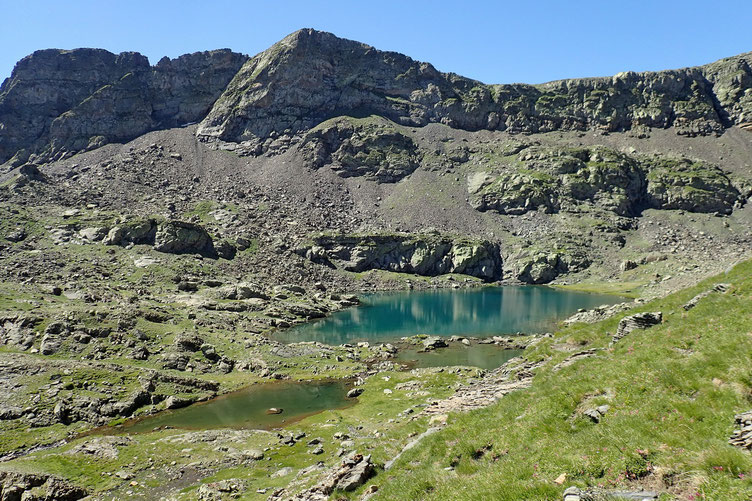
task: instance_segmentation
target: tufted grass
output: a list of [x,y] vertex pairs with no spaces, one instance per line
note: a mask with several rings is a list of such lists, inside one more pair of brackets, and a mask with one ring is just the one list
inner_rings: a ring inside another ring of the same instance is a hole
[[[651,329],[633,332],[611,348],[608,344],[619,317],[592,325],[579,324],[559,331],[555,338],[536,347],[528,356],[532,359],[552,358],[538,373],[531,389],[511,394],[492,407],[466,414],[451,415],[448,426],[404,455],[391,471],[380,474],[374,482],[381,488],[373,499],[448,500],[464,499],[529,500],[559,499],[567,486],[637,489],[642,486],[664,492],[661,499],[748,499],[752,490],[752,455],[726,443],[734,427],[734,415],[752,408],[752,262],[742,263],[725,275],[708,279],[699,285],[647,304],[635,311],[663,311],[664,323]],[[602,348],[599,354],[554,373],[552,366],[569,355],[553,348],[564,341],[590,348]],[[688,299],[722,281],[734,284],[728,294],[712,294],[687,313],[681,307]],[[598,425],[582,414],[583,410],[605,403],[611,408]],[[562,473],[567,475],[563,486],[553,482]]]

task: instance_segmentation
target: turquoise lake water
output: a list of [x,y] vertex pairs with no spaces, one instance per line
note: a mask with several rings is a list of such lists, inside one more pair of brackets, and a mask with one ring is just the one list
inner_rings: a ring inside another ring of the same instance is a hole
[[552,330],[557,322],[571,315],[581,308],[589,309],[604,304],[614,304],[624,300],[616,296],[575,292],[540,286],[504,286],[467,289],[449,289],[380,293],[364,295],[360,306],[337,312],[327,318],[300,325],[288,330],[274,334],[274,338],[283,342],[314,341],[335,345],[360,341],[379,342],[395,341],[401,337],[422,334],[446,336],[457,335],[480,337],[521,333],[540,333]]

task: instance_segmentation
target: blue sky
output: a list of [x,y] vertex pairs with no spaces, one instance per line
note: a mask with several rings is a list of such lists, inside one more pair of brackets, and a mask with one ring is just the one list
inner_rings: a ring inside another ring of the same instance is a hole
[[0,79],[8,77],[16,61],[35,50],[45,48],[101,47],[116,52],[131,50],[145,54],[154,65],[164,54],[172,58],[184,53],[226,47],[252,55],[263,50],[295,29],[311,27],[364,42],[381,49],[399,51],[419,60],[431,62],[441,71],[451,71],[489,83],[540,82],[563,78],[611,75],[625,70],[646,71],[697,65],[752,50],[752,0],[708,1],[687,0],[579,1],[485,1],[469,2],[436,0],[322,1],[311,0],[253,1],[136,0],[126,1],[97,0],[0,0]]

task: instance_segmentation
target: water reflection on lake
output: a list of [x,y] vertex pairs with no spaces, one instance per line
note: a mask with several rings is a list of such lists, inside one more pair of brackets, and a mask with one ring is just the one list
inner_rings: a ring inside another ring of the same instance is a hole
[[580,309],[621,302],[620,297],[569,291],[539,286],[504,286],[454,290],[450,289],[381,293],[363,296],[363,305],[338,312],[325,319],[301,325],[284,332],[275,333],[275,338],[285,342],[306,341],[317,341],[329,344],[339,344],[360,341],[384,342],[421,333],[442,336],[461,335],[482,337],[501,334],[526,333],[538,333],[551,330],[557,322]]

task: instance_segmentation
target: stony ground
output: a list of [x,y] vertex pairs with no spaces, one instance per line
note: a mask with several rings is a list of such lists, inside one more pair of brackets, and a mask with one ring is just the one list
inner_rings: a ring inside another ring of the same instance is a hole
[[[535,273],[558,284],[643,297],[657,297],[725,269],[750,254],[750,208],[740,205],[727,214],[649,208],[634,216],[621,216],[586,203],[575,210],[529,210],[517,215],[474,209],[469,186],[478,172],[493,172],[510,160],[496,152],[508,147],[567,148],[602,146],[628,152],[672,154],[691,151],[693,158],[721,166],[743,186],[748,178],[752,135],[732,128],[719,138],[683,138],[669,131],[655,131],[644,139],[625,134],[552,133],[528,137],[497,132],[468,132],[432,125],[402,129],[423,152],[437,151],[398,182],[384,182],[367,174],[350,176],[329,165],[312,169],[300,147],[251,158],[196,142],[194,127],[150,133],[124,145],[111,145],[24,173],[6,175],[0,190],[0,261],[0,377],[10,389],[0,399],[0,454],[8,460],[39,446],[52,445],[95,427],[208,398],[258,381],[366,375],[369,361],[383,357],[384,347],[334,347],[308,343],[284,345],[274,341],[274,332],[358,303],[352,292],[390,288],[479,285],[480,278],[457,275],[430,277],[389,272],[394,253],[364,263],[385,270],[347,271],[348,263],[335,256],[325,265],[302,253],[317,235],[406,235],[431,242],[435,235],[492,242],[501,248],[503,280],[515,283]],[[95,439],[94,451],[69,455],[86,440],[32,456],[42,467],[105,498],[193,496],[197,487],[230,478],[227,471],[260,462],[244,453],[251,444],[272,458],[278,448],[295,466],[307,463],[278,445],[276,435],[258,432],[219,432],[210,440],[172,432],[146,436]],[[248,480],[211,489],[263,498],[292,480],[275,458]],[[500,387],[490,381],[470,389],[435,409],[486,405],[522,382]],[[116,455],[97,479],[81,462],[58,458]],[[341,412],[350,436],[357,426],[387,427],[381,415],[357,425],[364,411]],[[406,424],[405,430],[391,425],[395,449],[401,448],[420,427]],[[413,404],[443,396],[447,386],[414,391]],[[168,461],[175,440],[183,444],[185,463]],[[326,448],[325,466],[339,462],[332,444]],[[409,373],[389,373],[407,385],[417,384]],[[298,472],[290,492],[308,485]],[[462,371],[449,377],[452,386],[466,380]],[[575,266],[570,256],[584,256],[585,265]],[[77,474],[68,474],[66,468],[75,463]],[[325,427],[330,412],[318,418]],[[385,405],[375,400],[362,407]]]

